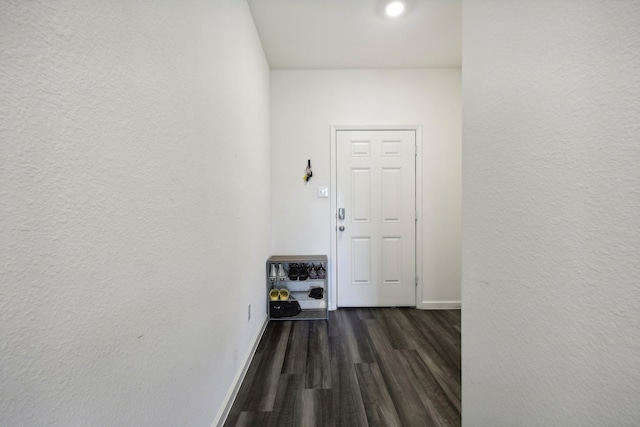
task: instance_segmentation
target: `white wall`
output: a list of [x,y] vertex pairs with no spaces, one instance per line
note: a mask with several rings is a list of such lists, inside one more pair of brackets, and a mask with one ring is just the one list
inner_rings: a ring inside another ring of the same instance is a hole
[[[270,251],[269,116],[269,71],[247,4],[236,0],[171,2],[2,1],[0,3],[0,426],[41,425],[170,425],[211,426],[264,321],[263,265]],[[247,322],[247,303],[253,303],[253,320]]]
[[[460,303],[460,215],[461,77],[459,68],[436,70],[272,70],[271,77],[272,192],[274,199],[272,206],[272,253],[277,254],[330,254],[330,199],[316,198],[317,185],[330,185],[330,125],[375,125],[408,124],[421,125],[423,130],[423,271],[421,275],[423,286],[423,306],[428,307],[442,307]],[[306,186],[302,179],[307,159],[312,159],[313,178]]]
[[463,220],[462,405],[465,426],[640,426],[640,147],[638,136],[640,132],[640,6],[639,2],[611,0],[522,2],[502,1],[464,2],[463,85]]

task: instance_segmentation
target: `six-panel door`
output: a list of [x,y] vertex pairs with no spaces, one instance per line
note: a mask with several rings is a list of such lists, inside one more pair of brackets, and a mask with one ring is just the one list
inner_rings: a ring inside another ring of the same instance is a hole
[[338,130],[337,135],[337,208],[344,208],[344,219],[337,219],[337,305],[342,307],[357,306],[415,306],[415,167],[416,139],[414,130],[392,130],[358,131]]

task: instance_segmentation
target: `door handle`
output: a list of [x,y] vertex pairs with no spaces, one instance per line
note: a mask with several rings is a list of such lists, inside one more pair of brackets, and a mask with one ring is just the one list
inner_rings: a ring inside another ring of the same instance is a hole
[[339,208],[338,211],[338,219],[340,220],[344,220],[345,218],[345,208]]

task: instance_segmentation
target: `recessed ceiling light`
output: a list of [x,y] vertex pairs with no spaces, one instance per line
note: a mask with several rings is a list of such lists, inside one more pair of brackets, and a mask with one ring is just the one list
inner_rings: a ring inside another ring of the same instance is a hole
[[405,6],[403,2],[399,1],[394,1],[389,3],[386,7],[385,11],[388,16],[392,17],[396,17],[400,15],[404,12]]

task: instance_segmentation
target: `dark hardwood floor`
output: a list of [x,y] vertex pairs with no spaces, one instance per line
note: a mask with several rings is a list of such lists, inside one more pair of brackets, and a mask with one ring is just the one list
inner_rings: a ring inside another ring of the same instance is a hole
[[273,321],[268,325],[224,426],[459,426],[461,422],[461,384],[460,379],[461,359],[460,310],[425,311],[409,308],[374,308],[370,309],[342,309],[331,312],[329,321]]

